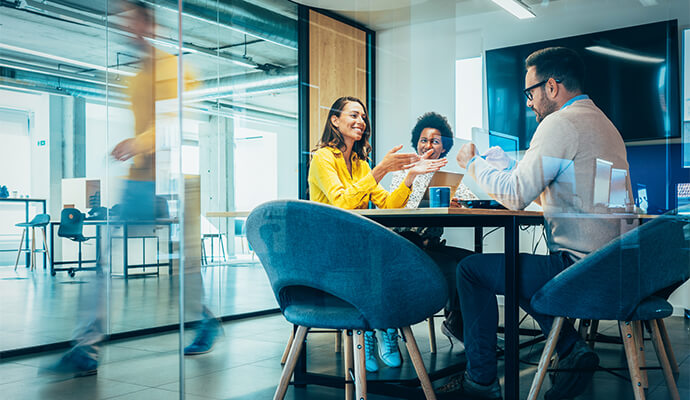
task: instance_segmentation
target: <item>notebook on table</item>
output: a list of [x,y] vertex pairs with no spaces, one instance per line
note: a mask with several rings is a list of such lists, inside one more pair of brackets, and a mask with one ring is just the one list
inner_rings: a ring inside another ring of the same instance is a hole
[[419,207],[428,207],[429,201],[429,187],[444,186],[450,187],[451,198],[453,197],[465,174],[450,172],[442,171],[438,171],[434,173],[434,174],[427,188],[424,193],[422,200]]

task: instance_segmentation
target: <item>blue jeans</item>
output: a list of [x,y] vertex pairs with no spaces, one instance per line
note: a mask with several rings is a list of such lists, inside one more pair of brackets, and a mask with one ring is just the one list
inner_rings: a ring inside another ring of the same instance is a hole
[[[467,372],[473,381],[486,385],[491,383],[497,378],[497,358],[496,351],[497,341],[498,311],[496,295],[505,293],[505,254],[475,254],[464,259],[458,264],[457,285],[464,322],[465,351],[467,359]],[[530,299],[542,286],[573,263],[567,253],[560,252],[548,255],[519,254],[520,266],[519,305],[538,322],[543,332],[547,335],[552,326],[553,317],[535,313],[530,305]],[[560,354],[569,351],[579,336],[570,323],[565,323],[562,329],[556,351]]]

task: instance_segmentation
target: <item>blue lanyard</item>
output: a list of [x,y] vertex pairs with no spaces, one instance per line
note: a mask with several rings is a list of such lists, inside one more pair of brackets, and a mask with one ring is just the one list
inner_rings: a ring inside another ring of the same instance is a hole
[[583,95],[579,95],[572,98],[563,105],[560,109],[561,110],[562,110],[566,108],[575,102],[581,100],[589,99],[589,96],[585,94],[581,94]]

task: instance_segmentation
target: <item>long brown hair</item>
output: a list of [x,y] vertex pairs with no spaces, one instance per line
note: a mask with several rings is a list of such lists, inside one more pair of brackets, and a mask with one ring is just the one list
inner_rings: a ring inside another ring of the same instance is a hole
[[352,150],[360,160],[369,161],[368,155],[371,151],[371,146],[369,143],[369,139],[371,132],[370,124],[366,107],[360,99],[353,97],[345,96],[337,99],[331,107],[327,118],[321,138],[313,151],[317,150],[324,147],[334,147],[342,151],[345,146],[345,142],[342,135],[336,127],[332,124],[331,119],[333,115],[339,118],[346,104],[350,102],[356,102],[360,104],[364,111],[363,118],[366,126],[362,135],[361,139],[355,142]]

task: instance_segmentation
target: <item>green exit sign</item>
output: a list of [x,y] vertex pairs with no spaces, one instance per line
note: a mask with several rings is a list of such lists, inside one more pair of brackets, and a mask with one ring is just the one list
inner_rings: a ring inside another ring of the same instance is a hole
[[39,147],[44,146],[46,145],[46,141],[45,140],[41,140],[37,142],[37,144]]

